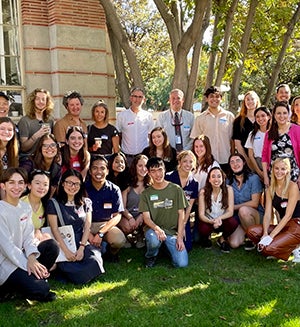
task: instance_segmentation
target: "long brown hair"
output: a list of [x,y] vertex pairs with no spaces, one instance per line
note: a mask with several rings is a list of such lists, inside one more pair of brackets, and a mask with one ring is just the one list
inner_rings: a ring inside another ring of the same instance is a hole
[[248,110],[246,105],[245,100],[248,95],[252,95],[255,99],[256,97],[256,108],[260,107],[261,105],[260,99],[258,95],[255,91],[250,90],[245,94],[244,99],[242,102],[240,111],[238,117],[241,117],[240,128],[241,132],[244,128],[245,120],[247,116],[247,110]]
[[270,140],[277,141],[279,137],[278,126],[277,122],[275,118],[276,111],[278,107],[283,107],[287,109],[288,113],[290,112],[289,104],[288,103],[284,101],[279,101],[281,102],[276,102],[274,107],[272,111],[272,116],[271,125],[268,134],[268,139]]
[[164,141],[162,146],[163,148],[163,158],[161,159],[168,158],[172,159],[172,149],[169,143],[169,140],[167,134],[163,128],[161,127],[155,127],[151,132],[149,138],[149,153],[150,157],[156,157],[156,147],[153,143],[152,138],[153,133],[157,131],[161,132],[162,136],[163,134]]
[[[135,156],[131,164],[129,169],[130,177],[130,185],[134,188],[138,186],[137,165],[138,161],[142,159],[144,159],[147,161],[148,161],[148,157],[147,156],[142,154],[139,154]],[[150,184],[150,176],[147,174],[144,178],[143,183],[145,188],[149,186]]]
[[228,207],[228,189],[226,183],[226,176],[222,169],[218,167],[213,167],[209,172],[207,177],[206,182],[204,189],[204,197],[205,201],[206,209],[209,209],[211,212],[212,206],[212,202],[211,198],[213,189],[211,184],[209,181],[211,175],[213,171],[218,170],[219,170],[222,176],[223,181],[220,187],[222,191],[222,201],[221,199],[223,209],[227,209]]
[[26,114],[30,119],[34,119],[36,118],[35,109],[35,100],[37,93],[42,93],[46,94],[47,101],[46,104],[46,108],[43,112],[43,120],[47,122],[49,119],[53,111],[54,105],[50,92],[45,89],[41,88],[37,88],[34,90],[28,95],[25,108]]
[[[213,164],[214,160],[214,158],[212,154],[211,146],[209,138],[205,135],[203,134],[198,136],[194,139],[192,147],[192,151],[195,155],[197,159],[197,169],[201,164],[201,170],[207,172],[208,168]],[[197,140],[201,140],[206,150],[206,153],[203,159],[200,161],[203,161],[199,163],[198,157],[194,149],[195,143]]]

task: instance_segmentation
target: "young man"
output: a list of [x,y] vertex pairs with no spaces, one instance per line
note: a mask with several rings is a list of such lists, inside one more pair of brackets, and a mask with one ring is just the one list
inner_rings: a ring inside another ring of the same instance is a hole
[[103,241],[108,244],[106,249],[101,249],[104,254],[103,258],[116,263],[119,260],[118,255],[119,250],[124,246],[126,239],[122,231],[117,226],[121,218],[121,212],[124,211],[121,192],[118,186],[106,180],[108,173],[108,164],[106,159],[102,155],[92,156],[90,167],[90,178],[86,183],[86,190],[89,197],[92,201],[93,210],[92,215],[92,221],[91,230],[89,238],[89,242],[93,245],[99,247],[101,246]]
[[231,153],[232,145],[231,137],[232,136],[234,116],[232,112],[225,110],[221,107],[222,94],[219,88],[214,86],[209,87],[204,94],[204,95],[208,104],[208,109],[199,115],[196,119],[191,133],[191,137],[194,138],[202,134],[206,135],[209,138],[214,159],[218,161],[222,169],[226,172],[228,171],[228,159]]
[[67,109],[68,113],[62,118],[56,122],[53,129],[53,133],[57,141],[57,142],[64,143],[66,142],[66,133],[69,126],[81,126],[84,133],[87,133],[87,128],[86,124],[80,117],[84,100],[80,93],[76,91],[68,91],[63,98],[63,106]]
[[153,267],[155,263],[160,247],[164,242],[171,256],[174,267],[186,267],[188,264],[188,254],[183,241],[184,233],[185,208],[189,205],[183,191],[179,186],[165,180],[165,168],[163,160],[159,158],[153,157],[148,160],[147,165],[148,172],[152,180],[152,185],[143,191],[140,198],[139,211],[143,213],[143,217],[146,228],[145,236],[147,248],[146,255],[146,267]]
[[0,117],[6,117],[8,116],[10,101],[9,97],[5,93],[0,91]]
[[169,141],[171,146],[176,149],[178,153],[183,150],[187,150],[191,149],[193,140],[191,139],[190,135],[194,122],[194,115],[190,112],[183,109],[184,99],[184,94],[182,90],[178,89],[173,89],[169,95],[169,99],[170,109],[161,113],[158,117],[156,125],[162,127],[168,135]]

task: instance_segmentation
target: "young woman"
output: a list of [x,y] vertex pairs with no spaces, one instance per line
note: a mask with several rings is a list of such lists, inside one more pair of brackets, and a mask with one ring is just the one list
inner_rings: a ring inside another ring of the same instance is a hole
[[84,180],[85,178],[89,167],[90,159],[90,155],[86,148],[85,135],[81,127],[77,126],[72,126],[67,130],[66,137],[66,144],[61,148],[62,166],[62,173],[69,169],[74,169],[78,171],[82,174]]
[[199,135],[194,139],[193,143],[192,150],[195,155],[197,159],[197,162],[196,169],[194,172],[194,177],[198,182],[199,190],[203,188],[205,185],[208,173],[212,167],[219,166],[218,162],[215,160],[212,154],[211,147],[209,139],[206,135]]
[[196,167],[196,158],[192,151],[188,150],[183,150],[178,154],[177,158],[178,164],[178,168],[172,172],[167,173],[165,179],[178,185],[182,188],[189,203],[189,206],[185,210],[185,239],[184,241],[187,252],[192,249],[192,236],[190,220],[190,216],[193,205],[195,201],[198,197],[198,182],[194,178],[193,171]]
[[268,188],[269,184],[269,173],[271,170],[272,164],[277,157],[289,157],[291,164],[291,180],[298,183],[300,162],[300,126],[297,125],[290,122],[289,116],[290,110],[289,106],[287,102],[277,102],[272,112],[272,120],[270,128],[265,137],[262,155],[262,162],[264,178],[264,183]]
[[[128,240],[127,247],[131,247],[131,243],[134,243],[137,248],[141,248],[145,246],[143,228],[142,230],[143,223],[143,219],[142,215],[138,210],[140,195],[145,189],[145,188],[149,186],[150,180],[146,166],[148,159],[145,155],[139,153],[133,160],[129,170],[130,178],[130,182],[129,186],[122,192],[122,196],[125,209],[122,215],[121,222],[117,225],[123,232],[127,237]],[[127,236],[131,234],[130,238]]]
[[35,236],[39,241],[43,241],[51,238],[50,234],[42,234],[41,229],[45,224],[45,206],[47,201],[49,197],[50,181],[50,172],[41,170],[33,170],[29,175],[28,182],[28,186],[29,193],[20,199],[28,203],[29,203],[32,209],[32,220],[34,227],[35,232]]
[[92,205],[91,200],[85,197],[85,190],[82,176],[77,170],[69,169],[62,176],[58,189],[57,196],[57,200],[65,225],[72,225],[74,230],[77,251],[73,252],[68,249],[65,244],[58,229],[59,223],[58,213],[52,200],[49,200],[46,211],[51,230],[61,249],[69,261],[56,263],[58,272],[62,274],[62,277],[76,284],[84,284],[94,279],[104,272],[102,259],[100,250],[93,247],[87,243],[90,230]]
[[255,118],[254,129],[250,132],[247,140],[245,146],[248,150],[248,155],[250,159],[252,166],[254,170],[259,176],[263,181],[262,157],[262,152],[264,141],[265,136],[270,124],[271,114],[268,108],[263,106],[255,109],[254,114]]
[[37,147],[33,155],[28,158],[20,163],[20,167],[25,168],[28,173],[32,172],[35,168],[37,170],[48,171],[50,174],[50,183],[51,187],[50,194],[52,196],[57,188],[61,175],[60,155],[57,142],[53,134],[44,134],[38,142]]
[[0,166],[0,177],[3,171],[9,167],[18,167],[18,144],[16,134],[16,129],[15,125],[11,119],[7,117],[0,117],[0,159],[1,157]]
[[292,116],[291,117],[291,122],[296,124],[299,125],[300,125],[300,95],[294,97],[291,105]]
[[0,201],[0,286],[0,295],[14,292],[19,293],[26,298],[32,300],[45,301],[51,301],[56,298],[55,293],[50,292],[49,285],[46,279],[50,276],[49,271],[55,262],[59,252],[57,244],[54,240],[50,240],[42,242],[36,247],[36,241],[34,237],[34,227],[32,223],[31,216],[32,211],[29,204],[19,200],[26,187],[27,177],[26,171],[21,168],[15,168],[11,167],[4,171],[1,177],[1,187],[5,192],[4,200]]
[[120,151],[120,141],[118,132],[116,128],[112,125],[108,123],[109,113],[108,107],[102,100],[98,100],[92,107],[91,111],[93,119],[95,123],[88,126],[88,148],[90,153],[97,154],[101,154],[108,158],[112,153],[116,153]]
[[[233,233],[228,238],[229,245],[233,248],[236,248],[243,244],[245,240],[245,234],[248,227],[259,223],[263,216],[263,209],[260,203],[263,189],[262,184],[257,174],[251,172],[244,157],[238,153],[234,153],[229,158],[229,162],[230,170],[228,176],[227,184],[233,188],[234,198],[234,217],[239,223],[239,225]],[[245,250],[249,251],[254,249],[255,245],[250,240],[246,240],[245,245]]]
[[[271,183],[266,192],[266,199],[265,212],[263,221],[263,225],[257,225],[249,227],[247,231],[247,234],[252,241],[257,244],[258,242],[258,250],[265,256],[271,256],[287,261],[294,249],[295,258],[299,259],[298,251],[295,250],[300,245],[300,194],[297,184],[291,181],[291,169],[290,160],[287,158],[277,158],[273,163],[271,175]],[[273,212],[273,208],[277,210],[280,218],[278,225],[271,225],[271,223]]]
[[149,142],[149,146],[144,149],[142,153],[149,158],[154,157],[162,158],[165,164],[166,172],[173,171],[176,167],[177,163],[176,158],[176,149],[172,148],[169,142],[168,136],[162,127],[156,127],[150,132]]
[[245,148],[245,144],[249,134],[253,130],[254,126],[255,118],[254,113],[255,109],[261,105],[259,97],[255,91],[248,91],[245,95],[244,99],[241,105],[241,109],[233,124],[233,133],[232,137],[236,151],[243,155],[249,167],[252,169],[251,162],[249,158],[247,149]]
[[37,88],[28,95],[27,101],[25,109],[26,115],[19,120],[18,126],[20,137],[21,154],[21,159],[29,155],[35,151],[36,145],[40,137],[47,133],[51,133],[53,129],[54,121],[52,114],[54,106],[50,93],[46,89]]
[[119,153],[115,153],[109,158],[108,163],[109,172],[107,178],[110,181],[118,186],[122,192],[128,187],[130,178],[128,166],[126,156],[121,152],[117,152]]
[[210,237],[212,232],[222,232],[222,235],[217,242],[220,247],[222,252],[226,253],[230,253],[230,247],[227,240],[230,235],[235,231],[238,226],[237,220],[233,217],[234,209],[234,199],[233,190],[231,186],[226,185],[226,176],[222,170],[218,167],[214,167],[209,171],[205,187],[200,191],[199,200],[199,215],[200,219],[199,226],[199,232],[200,236],[207,248],[211,247],[211,242]]

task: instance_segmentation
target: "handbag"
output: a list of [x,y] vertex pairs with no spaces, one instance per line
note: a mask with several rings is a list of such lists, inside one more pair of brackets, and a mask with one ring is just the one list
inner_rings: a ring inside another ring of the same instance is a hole
[[[72,225],[65,225],[60,208],[58,202],[54,199],[53,198],[49,200],[52,201],[55,207],[57,215],[59,219],[61,225],[58,229],[65,244],[68,248],[70,251],[74,252],[78,251],[76,246],[74,230]],[[62,252],[61,248],[58,256],[56,260],[56,262],[63,262],[68,261],[63,251]],[[46,233],[50,234],[51,238],[55,240],[55,238],[52,233],[50,225],[41,229],[42,233]]]

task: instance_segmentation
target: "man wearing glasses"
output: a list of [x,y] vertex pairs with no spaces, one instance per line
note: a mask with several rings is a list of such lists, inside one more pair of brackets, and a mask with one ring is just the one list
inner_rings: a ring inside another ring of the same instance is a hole
[[190,150],[192,146],[192,141],[193,141],[190,137],[191,130],[193,126],[194,120],[194,115],[190,112],[182,108],[184,103],[184,94],[182,90],[178,89],[174,89],[170,92],[169,99],[170,109],[166,111],[161,113],[158,117],[157,124],[155,125],[162,127],[168,135],[169,141],[171,146],[176,149],[178,153],[183,150]]
[[116,128],[121,134],[121,149],[125,153],[129,166],[134,156],[142,152],[144,148],[148,147],[148,136],[154,126],[152,114],[142,109],[142,107],[146,100],[144,91],[140,88],[132,88],[130,97],[131,105],[129,109],[119,113],[117,117],[116,124]]

